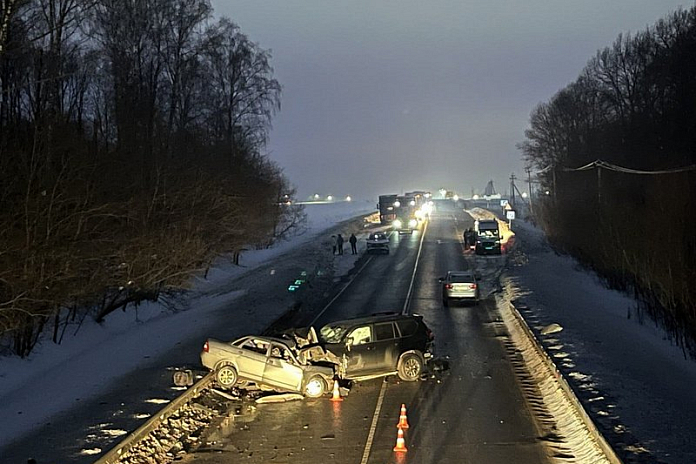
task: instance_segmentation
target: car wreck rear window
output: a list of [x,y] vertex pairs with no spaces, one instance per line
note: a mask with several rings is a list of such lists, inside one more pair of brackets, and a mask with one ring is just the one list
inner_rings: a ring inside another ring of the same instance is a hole
[[411,319],[401,320],[397,321],[397,324],[402,336],[405,337],[413,335],[416,331],[418,326],[417,322]]

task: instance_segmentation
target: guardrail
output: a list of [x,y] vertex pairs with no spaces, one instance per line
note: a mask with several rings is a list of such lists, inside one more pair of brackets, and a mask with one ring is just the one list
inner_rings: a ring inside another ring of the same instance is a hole
[[209,373],[202,378],[161,410],[157,414],[149,419],[141,426],[129,435],[117,445],[97,460],[94,464],[115,464],[131,449],[160,425],[164,421],[197,396],[202,391],[212,383],[214,377],[213,373]]
[[510,302],[510,312],[514,318],[518,326],[528,340],[531,347],[539,359],[546,367],[553,376],[558,387],[562,390],[564,398],[578,415],[588,433],[603,455],[608,463],[613,464],[622,464],[622,462],[614,450],[608,443],[596,426],[577,397],[565,378],[560,371],[553,360],[544,349],[542,345],[516,307]]

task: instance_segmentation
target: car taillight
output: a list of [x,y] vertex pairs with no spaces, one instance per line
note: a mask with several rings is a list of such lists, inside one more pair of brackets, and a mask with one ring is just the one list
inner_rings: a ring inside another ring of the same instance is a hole
[[475,289],[477,288],[477,284],[473,283],[475,284],[470,284],[469,288],[471,289]]
[[453,285],[451,284],[446,284],[445,287],[447,289],[452,289],[453,287]]
[[208,341],[206,341],[203,346],[203,351],[207,353],[208,351],[209,353],[209,345]]

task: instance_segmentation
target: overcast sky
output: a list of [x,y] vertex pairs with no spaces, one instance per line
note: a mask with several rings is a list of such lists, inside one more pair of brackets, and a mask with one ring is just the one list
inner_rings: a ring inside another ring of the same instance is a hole
[[574,80],[597,50],[611,44],[620,32],[639,31],[681,6],[689,9],[694,1],[660,0],[283,0],[211,0],[217,14],[230,17],[252,41],[271,51],[275,75],[283,87],[281,112],[275,117],[267,149],[271,159],[280,164],[302,198],[313,193],[374,199],[379,194],[444,187],[465,194],[483,189],[491,178],[500,193],[508,191],[510,173],[524,178],[523,162],[515,145],[523,140],[531,109]]

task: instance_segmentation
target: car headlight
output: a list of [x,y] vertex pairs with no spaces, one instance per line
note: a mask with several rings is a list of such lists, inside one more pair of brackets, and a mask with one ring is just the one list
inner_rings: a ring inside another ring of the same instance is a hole
[[412,219],[410,220],[409,221],[409,227],[414,228],[417,226],[417,221],[416,219]]
[[402,224],[402,222],[401,221],[397,219],[398,220],[394,220],[393,223],[392,223],[395,228],[401,228]]

